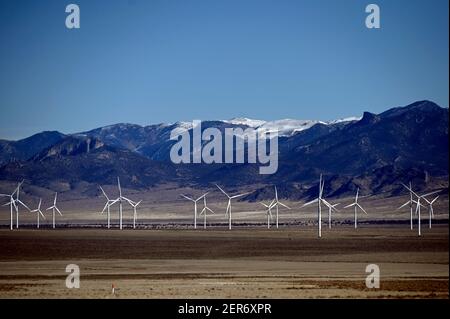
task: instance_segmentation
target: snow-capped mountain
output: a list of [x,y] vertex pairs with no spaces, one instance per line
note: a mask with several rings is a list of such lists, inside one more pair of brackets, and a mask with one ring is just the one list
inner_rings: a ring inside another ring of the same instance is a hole
[[285,119],[276,120],[272,121],[267,121],[254,119],[244,118],[234,118],[230,120],[226,120],[222,122],[238,125],[244,125],[253,128],[257,129],[260,134],[277,131],[279,136],[291,136],[297,133],[308,129],[317,124],[330,125],[341,123],[351,122],[360,120],[362,117],[349,117],[331,121],[309,120]]
[[120,177],[124,187],[143,188],[165,183],[204,187],[218,183],[234,187],[249,185],[281,185],[290,189],[294,198],[300,194],[297,183],[310,183],[317,185],[318,174],[326,174],[328,179],[337,178],[336,187],[325,191],[331,196],[354,193],[354,181],[371,191],[397,193],[402,189],[398,183],[413,180],[414,184],[439,183],[448,176],[448,110],[428,101],[420,101],[404,107],[391,109],[379,114],[365,112],[363,118],[348,118],[325,122],[320,121],[288,120],[265,121],[240,118],[226,121],[202,121],[202,130],[213,127],[223,132],[227,128],[255,128],[261,133],[277,129],[283,137],[279,139],[279,163],[277,172],[269,176],[260,175],[256,165],[230,164],[211,164],[177,165],[170,161],[170,151],[175,142],[170,140],[170,133],[177,130],[191,130],[193,122],[181,122],[143,126],[130,124],[118,124],[96,129],[78,134],[66,135],[56,132],[44,132],[20,141],[0,141],[0,181],[14,181],[25,179],[35,185],[57,190],[57,185],[74,188],[78,185],[91,185],[94,194],[98,189],[97,184],[114,184],[116,176]]

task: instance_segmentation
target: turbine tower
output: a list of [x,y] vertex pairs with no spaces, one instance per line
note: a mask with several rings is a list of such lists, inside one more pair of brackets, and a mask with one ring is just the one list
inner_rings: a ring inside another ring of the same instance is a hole
[[57,200],[57,196],[58,194],[59,193],[55,192],[54,203],[53,201],[53,206],[50,207],[45,210],[52,210],[52,219],[53,229],[55,229],[55,215],[57,211],[59,215],[62,216],[62,214],[61,212],[56,205]]
[[322,234],[322,227],[321,222],[322,224],[322,218],[321,213],[322,215],[322,209],[321,204],[323,204],[329,208],[329,209],[333,209],[336,210],[332,205],[325,200],[322,196],[323,195],[324,181],[321,173],[319,183],[319,194],[318,198],[315,199],[302,205],[302,207],[305,207],[312,204],[317,203],[318,205],[317,218],[318,216],[318,237],[321,238]]
[[221,188],[216,184],[220,191],[227,196],[228,200],[225,216],[228,217],[229,225],[229,230],[231,230],[232,226],[232,207],[231,203],[232,199],[235,199],[246,195],[250,193],[245,193],[232,196],[230,196]]
[[210,213],[214,214],[214,211],[207,206],[207,202],[206,197],[207,193],[203,195],[204,207],[200,213],[201,216],[203,213],[204,219],[204,229],[206,229],[206,223],[207,215],[207,211],[212,212]]
[[277,188],[275,185],[275,199],[273,205],[273,207],[276,207],[276,227],[278,230],[279,224],[279,207],[280,205],[288,209],[290,209],[289,207],[278,200],[278,195]]
[[196,199],[194,199],[185,195],[181,194],[180,196],[181,196],[188,200],[193,202],[194,204],[194,229],[198,228],[197,227],[197,202],[206,196],[208,193],[205,194]]
[[29,211],[32,213],[37,213],[37,229],[41,228],[40,227],[40,217],[41,215],[44,220],[45,218],[45,217],[42,212],[41,209],[42,199],[39,200],[38,208],[34,210]]
[[[362,206],[358,203],[359,193],[359,188],[358,186],[354,202],[344,207],[345,208],[354,207],[354,228],[357,229],[357,220],[358,222],[357,216],[357,212],[358,208],[362,210],[366,215],[368,215],[367,213]],[[361,196],[360,198],[362,198]]]

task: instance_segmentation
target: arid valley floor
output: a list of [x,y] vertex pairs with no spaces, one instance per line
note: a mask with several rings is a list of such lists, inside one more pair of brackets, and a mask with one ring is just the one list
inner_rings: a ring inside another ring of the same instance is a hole
[[[411,231],[408,225],[362,225],[356,231],[350,225],[338,225],[329,231],[324,224],[323,237],[318,240],[314,226],[293,227],[267,230],[263,227],[251,228],[236,228],[229,231],[224,228],[201,230],[148,230],[66,229],[46,230],[22,229],[11,231],[4,227],[0,231],[0,298],[448,298],[449,260],[448,223],[428,229],[424,224],[422,237],[418,238],[416,231]],[[66,274],[65,269],[68,264],[79,264],[81,275],[81,288],[68,290],[65,285]],[[379,289],[367,289],[365,283],[367,264],[376,264],[380,267],[381,277]],[[111,294],[112,283],[117,287],[116,295]]]

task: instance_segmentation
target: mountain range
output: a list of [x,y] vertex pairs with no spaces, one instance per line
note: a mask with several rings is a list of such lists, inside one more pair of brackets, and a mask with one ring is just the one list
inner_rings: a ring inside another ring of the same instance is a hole
[[265,198],[272,184],[278,185],[285,196],[293,199],[314,195],[319,174],[324,174],[328,182],[325,190],[329,196],[344,196],[353,192],[358,185],[365,192],[374,192],[388,196],[397,194],[400,190],[399,183],[412,180],[420,188],[448,187],[448,172],[449,156],[448,141],[449,115],[448,108],[443,108],[430,101],[419,101],[407,106],[392,108],[380,114],[365,112],[362,116],[327,122],[320,121],[288,120],[265,121],[240,118],[229,120],[203,121],[202,128],[215,127],[223,131],[226,127],[254,128],[260,132],[279,130],[279,169],[274,175],[259,175],[259,164],[172,164],[169,156],[171,147],[176,142],[169,139],[171,131],[184,130],[192,131],[192,122],[182,122],[144,126],[129,124],[117,124],[69,135],[58,132],[43,132],[18,141],[0,140],[0,181],[16,181],[24,178],[29,183],[54,190],[71,190],[81,183],[91,186],[85,196],[91,196],[97,185],[114,184],[117,175],[124,186],[138,190],[151,188],[166,183],[182,186],[203,187],[217,183],[233,188],[252,186],[257,189],[245,199],[254,200]]

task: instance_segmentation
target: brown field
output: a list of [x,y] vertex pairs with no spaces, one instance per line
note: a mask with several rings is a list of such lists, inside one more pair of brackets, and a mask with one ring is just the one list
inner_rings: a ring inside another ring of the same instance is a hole
[[[312,226],[268,230],[263,228],[199,230],[128,230],[84,229],[42,230],[21,229],[17,231],[0,230],[0,298],[7,298],[448,298],[449,257],[448,248],[448,225],[435,226],[430,230],[424,226],[422,238],[417,238],[417,231],[410,231],[408,225],[397,226],[379,225],[363,225],[356,231],[348,226],[338,226],[331,230],[324,228],[322,239],[316,238],[316,229]],[[65,266],[71,263],[79,265],[81,272],[81,289],[66,289],[65,284]],[[381,289],[365,288],[366,266],[373,263],[379,265],[381,273]],[[118,289],[116,295],[110,294],[113,282]]]

